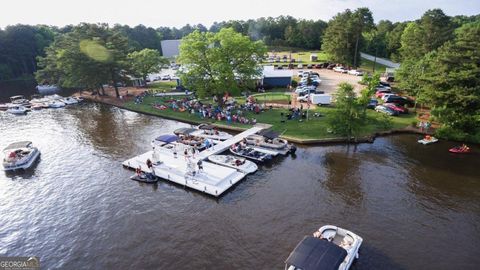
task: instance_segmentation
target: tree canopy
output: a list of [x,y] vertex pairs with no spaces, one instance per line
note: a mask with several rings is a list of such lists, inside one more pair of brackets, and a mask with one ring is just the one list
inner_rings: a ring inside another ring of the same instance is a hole
[[117,31],[113,31],[105,24],[88,24],[84,23],[74,27],[71,32],[61,36],[52,43],[46,50],[46,57],[39,57],[39,65],[41,68],[36,74],[37,81],[42,82],[54,83],[64,87],[82,87],[94,89],[105,83],[112,83],[115,87],[117,96],[119,96],[117,84],[122,78],[124,71],[128,69],[127,54],[129,49],[127,38]]
[[193,90],[201,97],[213,95],[217,95],[227,92],[238,94],[242,89],[253,88],[255,79],[261,74],[259,62],[267,52],[265,45],[260,41],[251,41],[249,37],[243,35],[230,28],[224,28],[217,33],[196,31],[184,38],[180,47],[180,54],[178,60],[183,66],[180,77],[184,85]]
[[148,74],[153,73],[159,72],[165,65],[168,65],[169,61],[160,55],[159,51],[151,49],[144,49],[140,51],[135,51],[128,54],[128,59],[130,63],[130,69],[135,76],[139,76],[145,80]]
[[366,8],[359,8],[353,12],[348,9],[346,11],[339,13],[330,20],[326,29],[323,39],[322,49],[328,54],[333,61],[351,66],[358,66],[360,49],[362,48],[364,40],[362,33],[374,27],[372,13]]
[[432,114],[446,126],[463,132],[470,133],[480,128],[480,21],[472,23],[466,24],[456,30],[454,39],[447,42],[437,49],[430,52],[418,60],[410,60],[403,63],[398,73],[402,86],[411,94],[432,105]]

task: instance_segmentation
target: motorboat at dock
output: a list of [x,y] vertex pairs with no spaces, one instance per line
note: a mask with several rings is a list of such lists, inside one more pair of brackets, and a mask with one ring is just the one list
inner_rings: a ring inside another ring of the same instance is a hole
[[253,162],[250,161],[245,158],[240,157],[236,157],[229,155],[210,155],[212,156],[208,156],[208,160],[211,162],[224,166],[236,169],[244,173],[248,174],[253,173],[258,170],[258,166]]
[[25,106],[21,105],[10,104],[6,112],[9,113],[17,115],[22,115],[26,114],[28,110]]

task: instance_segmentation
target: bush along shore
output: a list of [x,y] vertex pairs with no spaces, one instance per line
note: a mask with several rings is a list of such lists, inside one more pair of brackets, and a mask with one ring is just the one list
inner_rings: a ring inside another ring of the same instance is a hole
[[[175,95],[155,96],[147,94],[141,94],[133,96],[137,93],[143,93],[143,90],[136,91],[130,89],[125,91],[125,95],[120,99],[110,96],[103,96],[81,95],[88,100],[111,105],[132,111],[193,124],[210,123],[221,129],[238,132],[247,129],[256,123],[271,125],[272,130],[279,132],[283,138],[298,144],[338,143],[350,142],[354,143],[371,142],[378,136],[401,133],[425,134],[425,131],[420,131],[416,126],[416,116],[412,113],[395,117],[387,117],[372,110],[368,110],[366,123],[361,128],[358,133],[350,138],[334,134],[329,127],[329,120],[336,107],[317,107],[310,109],[306,109],[306,105],[300,105],[304,110],[289,108],[289,96],[281,93],[270,93],[254,96],[254,102],[242,97],[235,98],[236,104],[229,107],[229,114],[227,110],[228,106],[224,106],[222,110],[211,100],[192,101],[184,95]],[[427,133],[432,134],[432,129]],[[223,116],[218,119],[218,115]]]

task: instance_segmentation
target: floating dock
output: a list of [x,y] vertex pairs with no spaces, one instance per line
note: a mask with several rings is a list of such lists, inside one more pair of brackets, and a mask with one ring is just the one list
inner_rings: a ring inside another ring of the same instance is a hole
[[[232,145],[239,142],[248,136],[256,133],[263,129],[263,127],[253,127],[243,132],[238,134],[233,137],[197,154],[193,157],[185,158],[182,152],[175,156],[172,151],[160,147],[155,152],[155,158],[153,150],[127,160],[122,163],[126,168],[135,169],[140,167],[143,172],[152,172],[158,177],[196,190],[217,197],[244,178],[246,174],[234,169],[212,163],[205,160],[211,155],[218,154],[226,150]],[[147,159],[154,161],[161,161],[153,165],[152,171],[148,169],[146,163]],[[197,162],[202,159],[203,170],[198,170]]]

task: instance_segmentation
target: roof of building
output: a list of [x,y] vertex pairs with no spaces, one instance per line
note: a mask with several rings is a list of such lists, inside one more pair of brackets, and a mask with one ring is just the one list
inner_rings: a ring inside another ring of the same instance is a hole
[[276,70],[275,71],[274,66],[264,66],[263,69],[263,77],[265,78],[284,77],[290,77],[290,79],[293,75],[293,71],[289,70]]
[[319,269],[326,270],[337,270],[345,258],[347,254],[346,250],[328,241],[310,236],[305,236],[303,240],[298,244],[287,259],[286,264],[294,266],[303,270],[315,270]]

